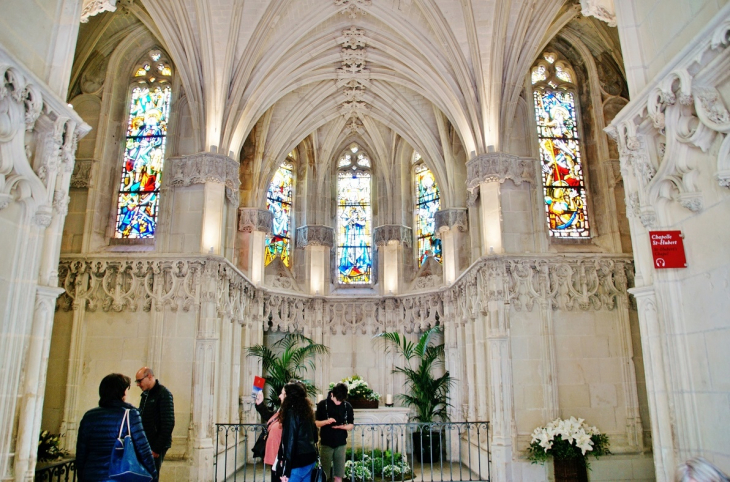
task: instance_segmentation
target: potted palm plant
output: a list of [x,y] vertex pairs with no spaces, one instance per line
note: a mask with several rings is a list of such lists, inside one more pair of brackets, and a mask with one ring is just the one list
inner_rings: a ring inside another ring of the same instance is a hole
[[[393,368],[393,373],[402,373],[405,377],[405,392],[396,396],[403,404],[416,410],[412,420],[423,423],[445,422],[449,420],[447,408],[449,407],[448,394],[453,380],[447,370],[440,376],[434,375],[434,370],[444,364],[444,344],[434,344],[436,336],[441,333],[441,328],[437,326],[425,331],[416,343],[408,340],[397,332],[386,332],[375,336],[385,341],[386,351],[393,350],[404,359],[405,365]],[[423,463],[440,459],[440,433],[427,426],[421,426],[413,435],[414,453]]]
[[262,370],[266,379],[267,393],[265,398],[270,406],[276,406],[280,404],[279,395],[284,385],[294,378],[304,382],[309,395],[316,396],[317,390],[311,381],[302,377],[310,368],[313,372],[315,368],[314,357],[319,354],[329,354],[329,349],[324,345],[315,342],[311,339],[303,335],[294,333],[289,333],[269,347],[261,344],[247,348],[247,356],[259,358],[262,363]]

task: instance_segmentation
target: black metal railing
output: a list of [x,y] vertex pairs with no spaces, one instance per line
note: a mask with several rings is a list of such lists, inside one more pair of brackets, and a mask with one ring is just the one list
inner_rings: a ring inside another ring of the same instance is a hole
[[[411,481],[434,482],[471,481],[490,481],[491,458],[489,443],[489,422],[446,422],[442,423],[395,423],[357,424],[348,435],[345,478],[350,482],[397,482]],[[258,424],[216,424],[217,433],[215,451],[213,481],[268,482],[271,477],[269,465],[265,467],[261,459],[252,457],[251,449],[265,426]]]
[[76,482],[77,478],[75,463],[75,459],[64,459],[59,461],[48,464],[36,469],[34,479],[35,482]]

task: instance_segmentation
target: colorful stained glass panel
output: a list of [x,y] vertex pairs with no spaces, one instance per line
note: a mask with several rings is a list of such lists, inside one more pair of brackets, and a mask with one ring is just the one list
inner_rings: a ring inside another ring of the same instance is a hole
[[441,240],[435,237],[435,214],[440,208],[440,199],[438,187],[432,172],[423,165],[416,166],[415,181],[417,197],[416,210],[416,233],[418,241],[418,250],[419,266],[422,264],[426,256],[432,256],[440,262],[442,257]]
[[147,238],[154,237],[156,228],[161,177],[163,165],[170,105],[171,91],[170,87],[159,87],[152,89],[140,86],[132,89],[132,95],[118,199],[118,207],[115,237],[120,238]]
[[371,196],[370,173],[355,170],[354,172],[340,172],[338,176],[337,236],[338,282],[346,284],[365,284],[371,282],[372,259],[371,250],[371,228],[372,221],[370,201]]
[[575,109],[574,93],[567,91],[558,91],[539,89],[534,92],[535,108],[541,160],[546,216],[551,236],[565,238],[586,238],[590,236],[588,217],[587,213],[585,187]]
[[285,162],[276,172],[269,186],[267,194],[267,209],[272,213],[273,219],[271,236],[267,238],[265,253],[265,265],[269,265],[277,257],[281,258],[285,266],[291,267],[290,234],[293,177],[291,164]]

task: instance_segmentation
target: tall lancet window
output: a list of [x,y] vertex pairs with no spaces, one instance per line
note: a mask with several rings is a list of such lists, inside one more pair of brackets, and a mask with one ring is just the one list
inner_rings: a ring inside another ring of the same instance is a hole
[[287,160],[277,170],[269,186],[267,194],[267,208],[273,215],[272,234],[267,239],[265,253],[265,265],[269,265],[275,258],[280,258],[286,267],[291,267],[291,235],[291,219],[293,176],[293,164]]
[[441,262],[442,254],[441,240],[435,237],[435,214],[440,208],[440,192],[433,173],[428,169],[417,152],[414,156],[415,164],[414,173],[416,197],[415,214],[415,224],[418,247],[418,266],[420,267],[427,256],[431,256]]
[[346,151],[338,161],[337,186],[337,254],[338,282],[342,284],[367,284],[371,282],[372,260],[371,245],[372,235],[371,186],[371,162],[368,156],[354,143]]
[[155,236],[158,217],[160,188],[170,110],[172,70],[169,63],[159,51],[151,51],[135,69],[130,98],[125,144],[117,202],[115,238],[151,238]]
[[586,198],[585,184],[581,154],[580,136],[577,116],[576,83],[575,73],[568,63],[558,58],[557,54],[547,52],[536,62],[531,71],[531,75],[541,162],[545,212],[550,235],[559,238],[588,238],[590,234]]

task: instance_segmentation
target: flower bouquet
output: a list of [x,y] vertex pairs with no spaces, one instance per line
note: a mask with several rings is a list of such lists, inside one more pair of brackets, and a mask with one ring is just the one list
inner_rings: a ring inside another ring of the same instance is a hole
[[[348,386],[348,399],[355,409],[360,405],[364,408],[377,408],[377,404],[380,396],[377,392],[370,388],[367,382],[357,375],[353,375],[340,381]],[[333,381],[329,386],[330,391],[336,385]]]
[[544,463],[550,455],[557,460],[563,460],[574,459],[585,467],[590,468],[586,460],[586,455],[592,455],[597,458],[602,455],[610,455],[608,436],[600,433],[597,428],[584,423],[584,419],[569,418],[565,420],[557,419],[549,423],[544,427],[537,427],[532,434],[531,442],[527,450],[529,459],[534,463]]

